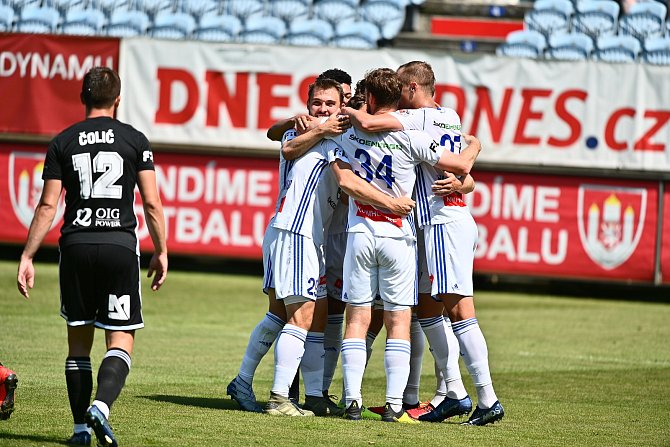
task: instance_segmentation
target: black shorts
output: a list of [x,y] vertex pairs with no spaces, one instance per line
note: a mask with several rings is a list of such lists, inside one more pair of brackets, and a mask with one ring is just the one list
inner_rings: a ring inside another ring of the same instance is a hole
[[122,246],[107,244],[74,244],[60,248],[60,267],[59,271],[61,298],[61,315],[70,327],[94,324],[98,327],[111,330],[132,330],[144,327],[142,313],[140,280],[139,275],[139,258],[136,253]]

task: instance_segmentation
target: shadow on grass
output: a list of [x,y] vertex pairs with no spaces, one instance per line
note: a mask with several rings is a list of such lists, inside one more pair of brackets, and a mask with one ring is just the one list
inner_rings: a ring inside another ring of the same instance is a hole
[[[26,434],[22,434],[8,433],[0,432],[0,441],[4,439],[11,440],[21,440],[30,441],[38,443],[47,443],[59,445],[67,445],[65,439],[57,436],[46,436]],[[5,444],[0,442],[0,444]]]
[[149,395],[140,397],[154,401],[161,402],[165,402],[180,405],[213,409],[234,410],[240,410],[239,405],[230,399],[200,397],[182,396],[166,395]]

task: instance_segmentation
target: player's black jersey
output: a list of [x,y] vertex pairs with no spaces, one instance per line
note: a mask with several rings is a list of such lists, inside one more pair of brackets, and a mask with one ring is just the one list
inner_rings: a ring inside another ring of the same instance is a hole
[[109,117],[88,118],[68,128],[55,137],[50,143],[42,176],[44,180],[53,179],[61,180],[65,191],[66,207],[60,241],[61,246],[80,243],[124,245],[132,250],[137,250],[136,228],[137,222],[134,210],[135,187],[139,170],[154,170],[153,155],[147,138],[131,126]]

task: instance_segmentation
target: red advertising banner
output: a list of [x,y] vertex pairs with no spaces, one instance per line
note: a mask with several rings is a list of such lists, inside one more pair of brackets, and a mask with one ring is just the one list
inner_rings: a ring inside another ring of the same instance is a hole
[[[272,159],[214,156],[184,155],[155,153],[157,181],[165,212],[169,251],[173,253],[260,259],[263,236],[268,222],[274,212],[275,201],[278,193],[278,161]],[[0,148],[0,178],[4,184],[0,191],[0,242],[24,243],[31,220],[42,190],[42,174],[46,147],[2,144]],[[144,219],[140,196],[136,191],[136,212],[139,224],[138,231],[141,250],[150,252],[153,248]],[[49,245],[57,245],[64,208],[62,199],[54,224],[45,241]]]
[[4,33],[0,35],[0,90],[3,94],[3,103],[0,109],[0,132],[54,135],[71,124],[82,119],[84,113],[79,97],[83,77],[89,69],[95,66],[108,66],[118,71],[119,49],[119,40],[108,38],[87,38],[57,35],[50,36],[30,34]]
[[670,182],[664,182],[664,188],[662,234],[661,261],[661,270],[662,274],[661,279],[663,283],[670,284]]
[[526,174],[475,172],[476,189],[467,199],[479,228],[479,241],[476,253],[475,271],[486,273],[499,273],[628,281],[653,281],[655,245],[658,220],[658,182],[650,182]]
[[[652,282],[654,278],[654,265],[658,215],[659,182],[651,182],[529,174],[476,172],[477,189],[466,197],[479,228],[479,239],[474,270],[489,273]],[[155,157],[158,184],[165,212],[170,253],[261,259],[262,241],[267,223],[272,215],[278,190],[277,159],[157,153]],[[0,193],[0,242],[23,243],[42,187],[41,178],[45,148],[40,146],[0,145],[0,177],[5,184]],[[670,281],[670,194],[666,189],[662,260],[665,283]],[[152,251],[140,200],[137,193],[138,234],[143,251]],[[62,202],[55,223],[47,238],[49,244],[57,244],[63,209]]]

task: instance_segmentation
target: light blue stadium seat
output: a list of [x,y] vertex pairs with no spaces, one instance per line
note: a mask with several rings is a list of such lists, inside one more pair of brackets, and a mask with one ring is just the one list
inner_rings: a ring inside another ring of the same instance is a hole
[[283,20],[287,23],[289,23],[297,19],[307,19],[310,13],[310,3],[302,0],[275,0],[270,3],[270,15],[277,17]]
[[405,20],[405,0],[367,0],[361,7],[361,15],[368,21],[375,24],[379,27],[383,39],[393,39],[401,30]]
[[[208,13],[201,17],[196,34],[206,33],[212,37],[217,36],[217,31],[221,31],[229,35],[234,40],[240,33],[243,29],[242,21],[235,16],[227,14],[212,14]],[[213,40],[206,37],[203,40]],[[200,38],[197,35],[196,38]]]
[[356,15],[358,11],[357,8],[347,3],[340,0],[322,0],[314,4],[313,10],[315,17],[328,22],[332,24],[336,24],[348,20],[353,19]]
[[218,14],[221,7],[220,2],[213,0],[182,0],[181,9],[182,11],[190,14],[196,18],[200,18],[205,15],[210,14]]
[[196,27],[196,21],[194,17],[188,13],[184,12],[179,12],[161,11],[156,15],[152,29],[152,36],[161,38],[176,39],[188,38],[191,37]]
[[546,36],[556,32],[567,32],[569,28],[571,18],[574,12],[573,3],[569,0],[537,0],[534,4],[532,10],[525,14],[524,22],[527,28],[533,30],[540,32]]
[[107,35],[118,37],[129,37],[146,34],[150,23],[149,17],[144,11],[134,10],[129,10],[121,9],[114,12],[111,16],[107,29]]
[[197,40],[213,42],[236,42],[236,37],[228,33],[224,30],[219,28],[209,28],[205,29],[197,29],[194,36]]
[[244,22],[248,19],[259,16],[263,16],[265,13],[265,3],[260,0],[228,0],[227,12],[238,17]]
[[529,30],[520,30],[509,33],[506,38],[506,42],[497,47],[496,54],[500,56],[522,58],[541,59],[547,46],[545,36],[537,31]]
[[18,31],[29,33],[55,33],[61,19],[59,12],[54,8],[47,6],[42,7],[31,5],[26,5],[22,11],[17,26]]
[[65,20],[62,26],[62,33],[67,34],[92,35],[98,35],[102,33],[102,29],[106,22],[105,14],[99,9],[72,9],[67,12]]
[[292,21],[289,27],[289,31],[284,39],[284,42],[291,45],[314,46],[323,46],[327,45],[334,35],[334,30],[332,26],[329,22],[319,19],[303,19],[297,18]]
[[86,9],[89,7],[95,9],[95,5],[90,2],[86,0],[49,0],[42,3],[52,7],[53,7],[59,11],[62,16],[66,16],[69,11],[80,9]]
[[596,50],[594,55],[596,60],[608,62],[623,63],[629,63],[636,62],[641,50],[641,44],[637,38],[627,35],[613,35],[611,36],[603,36],[598,39],[596,46]]
[[620,9],[620,5],[614,0],[581,0],[577,5],[577,11],[573,17],[572,24],[573,30],[589,35],[595,40],[601,36],[616,34],[618,27],[618,18]]
[[354,20],[338,23],[335,29],[335,35],[331,40],[331,45],[343,48],[368,49],[373,49],[378,47],[378,42],[382,37],[379,28],[373,23],[362,20]]
[[670,65],[670,36],[658,36],[656,37],[650,37],[645,40],[643,56],[644,61],[650,64],[657,65]]
[[131,8],[130,1],[132,0],[90,0],[94,8],[100,9],[109,17],[118,12],[124,10],[132,10],[137,8]]
[[13,27],[15,14],[13,8],[7,5],[0,5],[0,32],[7,32],[12,31]]
[[592,54],[594,46],[592,39],[587,35],[576,32],[571,33],[554,33],[549,38],[549,44],[545,54],[548,59],[570,61],[589,60]]
[[665,20],[667,11],[667,7],[663,4],[656,1],[651,1],[633,4],[629,12],[620,19],[620,30],[625,34],[631,35],[643,41],[650,36],[662,36],[665,32]]
[[172,11],[173,7],[174,7],[173,0],[134,0],[133,4],[140,10],[145,12],[151,18],[155,18],[158,14]]
[[240,34],[240,40],[245,43],[268,44],[275,44],[280,42],[287,32],[286,24],[279,18],[271,16],[252,16],[245,21],[243,30]]

